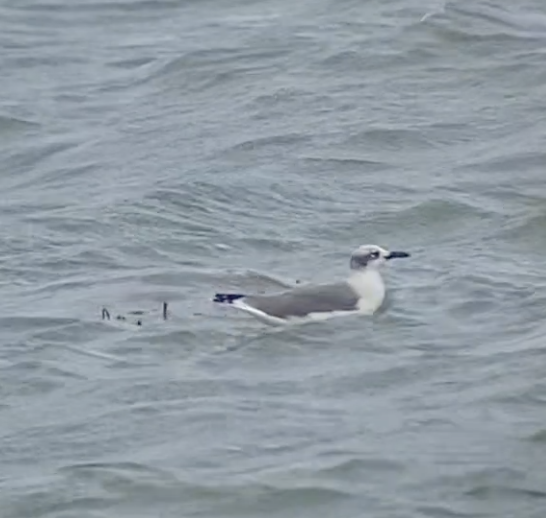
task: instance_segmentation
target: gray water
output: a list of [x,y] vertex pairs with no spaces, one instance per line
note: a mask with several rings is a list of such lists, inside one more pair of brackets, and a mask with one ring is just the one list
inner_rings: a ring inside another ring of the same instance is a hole
[[[3,0],[0,4],[0,518],[245,517],[544,517],[546,513],[546,357],[544,350],[546,295],[546,6],[542,0],[368,1],[339,0],[292,1]],[[412,258],[388,266],[389,303],[374,317],[349,317],[274,330],[246,315],[210,303],[217,290],[270,291],[293,281],[320,282],[346,275],[350,251],[364,242],[412,252]],[[161,319],[161,302],[169,302],[169,319]],[[109,308],[113,320],[101,321],[101,307]]]

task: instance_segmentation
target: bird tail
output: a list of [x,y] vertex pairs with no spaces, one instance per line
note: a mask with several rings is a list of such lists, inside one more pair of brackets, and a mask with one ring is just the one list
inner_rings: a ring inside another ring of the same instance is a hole
[[216,293],[214,297],[213,302],[222,303],[232,304],[234,301],[242,298],[246,296],[242,294],[232,294],[220,293]]

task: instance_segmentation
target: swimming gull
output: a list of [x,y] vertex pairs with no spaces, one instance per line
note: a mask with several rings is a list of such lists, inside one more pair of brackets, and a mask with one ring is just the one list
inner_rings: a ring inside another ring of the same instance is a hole
[[372,314],[382,305],[385,295],[385,287],[379,269],[389,259],[410,257],[409,253],[398,251],[389,251],[375,245],[362,245],[351,254],[350,261],[351,273],[346,280],[329,284],[297,287],[288,291],[271,295],[247,295],[239,293],[216,293],[213,301],[231,306],[244,311],[269,324],[283,324],[293,320],[304,319],[322,319],[337,315],[352,313]]

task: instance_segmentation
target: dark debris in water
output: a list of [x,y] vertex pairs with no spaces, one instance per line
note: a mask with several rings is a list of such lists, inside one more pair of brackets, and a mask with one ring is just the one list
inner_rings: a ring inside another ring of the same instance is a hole
[[[102,320],[111,320],[112,318],[110,311],[106,307],[102,307],[101,314]],[[168,303],[163,301],[162,308],[162,316],[163,320],[167,320],[168,316]],[[142,310],[133,310],[128,312],[129,315],[134,316],[143,316],[146,312]],[[114,317],[115,320],[122,321],[127,321],[127,317],[123,315],[119,314]],[[135,321],[137,326],[142,326],[142,319],[140,318]]]

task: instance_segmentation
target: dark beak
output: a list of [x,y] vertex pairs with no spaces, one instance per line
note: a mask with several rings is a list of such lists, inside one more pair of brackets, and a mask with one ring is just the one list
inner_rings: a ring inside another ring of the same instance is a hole
[[388,260],[395,258],[405,258],[410,257],[410,254],[406,252],[398,251],[391,251],[386,257],[387,261]]

